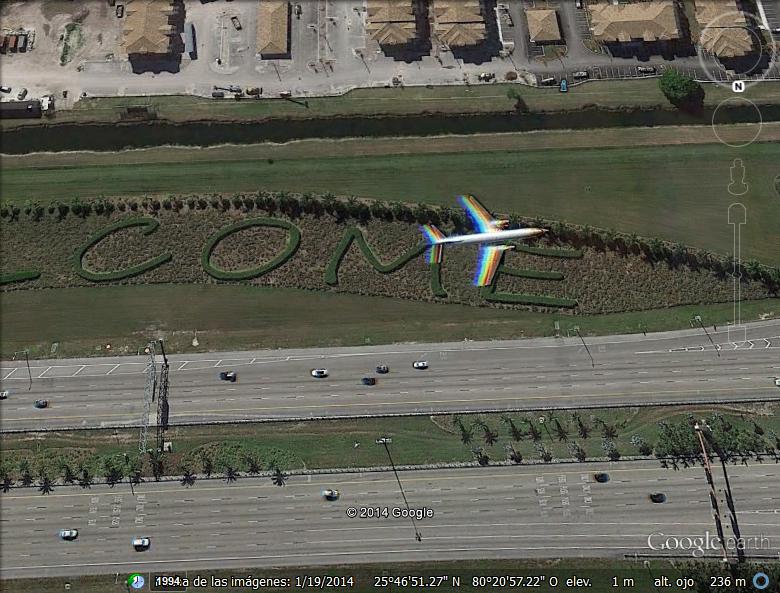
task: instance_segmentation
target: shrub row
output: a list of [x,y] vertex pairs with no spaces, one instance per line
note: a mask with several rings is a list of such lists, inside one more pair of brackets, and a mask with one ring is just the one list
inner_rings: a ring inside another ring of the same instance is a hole
[[3,285],[31,280],[35,280],[39,278],[41,274],[37,271],[29,271],[19,271],[0,275],[0,285]]

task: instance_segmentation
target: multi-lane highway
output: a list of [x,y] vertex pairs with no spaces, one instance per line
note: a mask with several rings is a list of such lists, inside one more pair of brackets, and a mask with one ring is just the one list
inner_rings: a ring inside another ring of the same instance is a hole
[[[412,509],[430,508],[434,516],[416,521],[422,540],[418,541],[408,518],[351,518],[349,508],[405,508],[394,477],[385,473],[291,478],[284,489],[273,485],[269,479],[243,478],[229,486],[218,480],[202,481],[187,489],[176,482],[140,484],[133,495],[124,484],[111,490],[101,485],[85,491],[75,487],[60,487],[46,497],[31,489],[16,489],[0,497],[3,509],[0,525],[0,575],[5,578],[132,571],[181,570],[218,567],[306,565],[363,562],[472,558],[578,557],[668,554],[690,557],[697,545],[684,538],[704,538],[707,556],[720,556],[704,470],[699,467],[676,471],[660,469],[656,462],[624,463],[612,468],[593,465],[524,466],[497,468],[404,472],[401,477]],[[780,551],[780,467],[775,464],[749,467],[737,466],[728,469],[744,546],[749,556],[775,557]],[[136,553],[130,543],[137,536],[151,537],[151,550]],[[74,527],[80,531],[77,541],[60,541],[57,530]],[[324,501],[319,492],[324,488],[339,488],[342,497],[336,502]],[[652,492],[665,492],[668,502],[654,505],[647,496]],[[607,469],[610,482],[597,484],[592,473]],[[722,470],[715,468],[715,483],[723,486]],[[726,539],[734,536],[728,520],[724,521]]]
[[[701,329],[660,334],[587,338],[594,365],[579,338],[557,338],[510,341],[396,345],[377,347],[197,354],[170,356],[170,422],[177,423],[402,413],[630,404],[732,401],[780,397],[780,389],[774,386],[774,377],[780,374],[780,321],[753,324],[742,333],[708,329],[718,352]],[[2,403],[2,431],[73,427],[104,427],[138,425],[142,414],[146,360],[142,356],[94,359],[31,361],[32,388],[28,390],[28,371],[23,361],[3,362],[0,371],[1,387],[11,393]],[[218,372],[233,369],[239,374],[236,384],[218,380]],[[309,376],[313,367],[328,367],[331,376],[318,380]],[[431,367],[423,372],[412,368],[413,360],[426,359]],[[50,400],[49,409],[34,409],[33,402],[41,397]],[[362,386],[362,376],[377,376],[377,386]],[[391,367],[388,375],[376,375],[374,368],[381,363]]]

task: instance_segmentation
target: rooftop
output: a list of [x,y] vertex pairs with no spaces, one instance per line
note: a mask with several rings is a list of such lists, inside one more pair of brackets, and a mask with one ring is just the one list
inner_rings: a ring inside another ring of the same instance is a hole
[[289,5],[287,0],[260,0],[257,18],[257,37],[256,42],[257,54],[264,56],[281,56],[289,54],[288,32],[289,28]]
[[747,27],[747,22],[744,14],[739,10],[734,2],[725,2],[721,0],[696,0],[696,19],[702,29],[700,41],[703,48],[719,57],[731,58],[744,56],[753,52],[753,39]]
[[381,45],[392,44],[400,45],[407,43],[417,35],[415,15],[413,9],[412,0],[368,0],[367,5],[368,17],[366,27],[367,34]]
[[527,9],[526,13],[531,42],[535,42],[558,41],[562,39],[561,35],[556,11],[551,9]]
[[480,0],[433,0],[432,11],[434,22],[434,33],[441,42],[451,47],[456,47],[476,45],[485,39],[486,32],[484,18],[481,13]]
[[633,40],[654,41],[665,41],[680,38],[680,31],[675,4],[673,0],[650,0],[625,4],[600,3],[588,5],[594,37],[599,41],[628,42]]
[[122,49],[128,54],[167,54],[170,50],[172,33],[174,33],[174,28],[169,19],[175,13],[175,8],[169,0],[128,0],[126,5],[123,32]]

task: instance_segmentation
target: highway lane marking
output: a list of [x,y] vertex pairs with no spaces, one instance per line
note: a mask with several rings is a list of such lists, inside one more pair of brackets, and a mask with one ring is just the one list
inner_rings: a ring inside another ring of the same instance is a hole
[[13,367],[9,373],[4,376],[3,376],[1,380],[4,380],[9,378],[9,377],[21,367]]
[[[445,476],[437,475],[425,477],[404,476],[404,482],[428,482],[477,479],[482,480],[498,479],[510,477],[514,480],[524,477],[535,477],[540,474],[557,476],[562,475],[580,476],[586,470],[582,468],[570,471],[553,470],[543,471],[536,467],[529,467],[526,473],[510,473],[509,469],[517,471],[516,467],[507,467],[507,474],[467,474],[472,468],[466,468],[454,476]],[[683,475],[679,472],[698,472],[701,468],[693,467],[676,470],[666,469],[658,467],[614,469],[609,470],[611,474],[618,474],[632,472],[649,472],[668,473],[673,472],[677,475]],[[261,488],[266,489],[272,489],[279,488],[272,484],[259,483],[255,484],[238,484],[198,487],[199,491],[223,490],[228,487],[233,490]],[[348,485],[379,484],[388,482],[395,483],[395,478],[363,479],[338,482],[342,485]],[[170,489],[148,490],[143,489],[143,494],[194,492],[190,487],[175,487]],[[58,494],[52,493],[47,495],[47,499],[62,497],[85,496],[96,496],[95,492],[75,492],[73,493]],[[36,499],[40,501],[40,494],[33,494],[25,496],[10,496],[6,494],[2,496],[0,500],[13,500]],[[735,475],[741,473],[743,466],[734,466],[728,470]],[[287,487],[312,487],[307,483],[288,483]],[[694,480],[705,479],[703,475],[698,475],[690,478]],[[329,475],[322,482],[333,481],[333,476]],[[779,466],[766,466],[765,471],[770,468],[780,470]],[[588,474],[599,470],[590,468]],[[744,469],[752,471],[753,467]],[[173,479],[170,483],[179,482]],[[375,472],[378,474],[390,472]],[[260,480],[262,478],[248,478]]]
[[[339,404],[319,404],[315,405],[238,408],[193,411],[174,415],[178,419],[193,415],[220,415],[243,412],[331,408],[385,406],[396,406],[490,402],[516,401],[546,399],[574,399],[594,397],[612,398],[619,397],[627,397],[631,398],[646,395],[701,394],[701,389],[693,390],[674,390],[635,392],[631,393],[623,392],[580,394],[551,394],[534,396],[528,395],[522,395],[506,398],[498,397],[463,399],[410,401],[366,402],[359,402]],[[705,393],[742,391],[768,391],[768,387],[741,387],[708,389]],[[41,420],[42,416],[4,419],[2,423]],[[80,416],[49,416],[43,417],[46,421],[57,420],[80,419],[84,417]],[[128,417],[124,414],[93,414],[90,418]],[[631,401],[627,401],[625,405],[630,405]]]
[[[254,556],[217,557],[171,559],[163,560],[144,560],[92,563],[81,563],[54,565],[20,566],[3,566],[0,570],[6,572],[14,570],[35,570],[57,568],[64,568],[114,566],[131,566],[135,567],[152,564],[156,565],[176,563],[207,563],[253,560],[274,560],[292,558],[357,556],[395,554],[467,553],[471,555],[475,552],[509,552],[513,551],[582,550],[582,546],[529,546],[513,547],[504,546],[500,547],[480,547],[432,549],[423,547],[418,548],[408,547],[403,549],[359,550],[340,552],[316,552]],[[638,550],[637,546],[588,546],[588,549],[609,550]]]

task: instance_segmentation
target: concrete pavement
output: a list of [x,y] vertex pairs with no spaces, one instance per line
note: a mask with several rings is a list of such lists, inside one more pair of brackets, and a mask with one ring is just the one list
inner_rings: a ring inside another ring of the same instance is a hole
[[[729,402],[779,398],[780,392],[772,379],[780,374],[780,320],[749,325],[743,331],[707,330],[719,349],[718,355],[701,329],[647,335],[613,336],[586,339],[595,366],[578,338],[550,338],[514,341],[470,342],[181,355],[170,356],[170,422],[174,424],[367,415],[631,405]],[[12,392],[2,403],[1,431],[73,428],[136,426],[141,422],[146,362],[142,356],[97,359],[32,361],[32,389],[28,390],[28,373],[23,360],[0,364],[0,386]],[[219,381],[218,372],[231,369],[238,373],[237,383]],[[309,373],[315,366],[329,369],[329,378],[315,380]],[[412,361],[424,359],[430,363],[429,370],[413,370]],[[33,407],[34,399],[47,398],[51,405],[42,411]],[[391,373],[377,376],[374,369],[377,364],[388,364]],[[363,376],[377,377],[374,387],[360,384]]]
[[[704,556],[720,557],[703,468],[665,470],[650,461],[613,466],[590,464],[404,472],[401,477],[411,508],[431,510],[433,515],[416,521],[422,540],[417,542],[409,518],[392,518],[394,508],[405,508],[393,474],[351,475],[292,478],[283,489],[264,479],[241,478],[231,486],[215,479],[186,488],[176,482],[140,484],[132,496],[125,483],[112,490],[100,485],[86,491],[73,487],[60,487],[46,497],[31,489],[16,489],[0,496],[2,519],[0,523],[0,576],[4,578],[140,571],[187,570],[234,567],[295,566],[361,562],[442,560],[464,558],[609,557],[640,554],[692,557],[697,544],[679,538],[691,537],[706,540]],[[747,556],[775,556],[780,550],[780,465],[732,466],[728,470]],[[131,545],[132,537],[151,537],[151,550],[136,553]],[[76,542],[59,541],[58,529],[77,528],[80,533]],[[319,496],[322,488],[339,488],[342,498],[332,503]],[[386,509],[390,517],[361,518],[362,509]],[[654,505],[648,498],[651,492],[665,492],[668,502]],[[593,472],[609,471],[609,483],[595,483]],[[720,468],[715,468],[715,483],[724,484]],[[730,525],[726,525],[725,538],[733,538]],[[350,508],[357,509],[358,517],[349,518]]]

